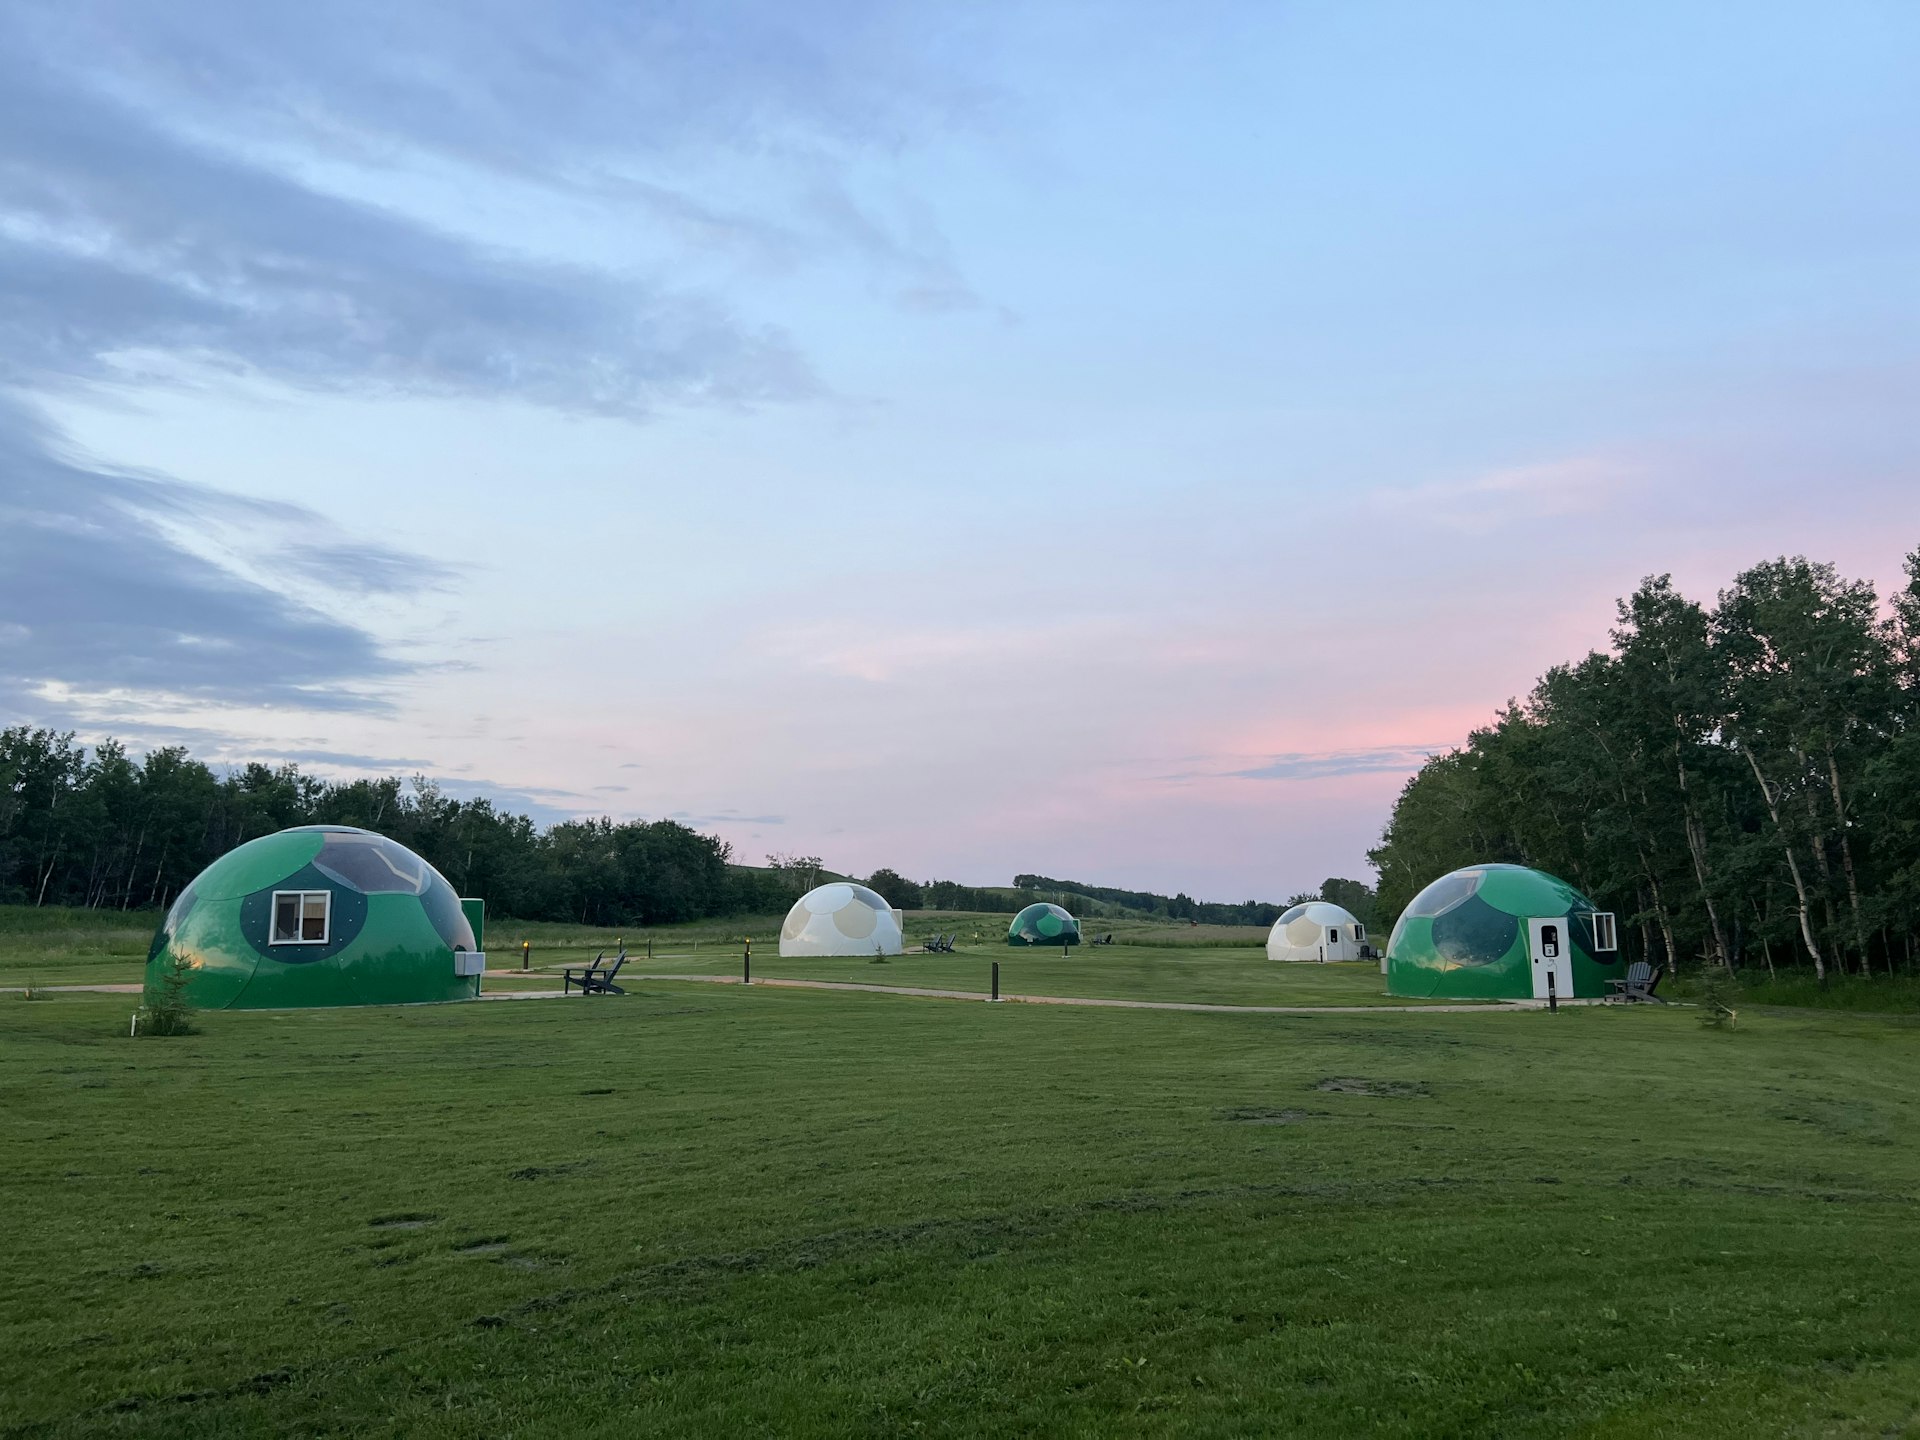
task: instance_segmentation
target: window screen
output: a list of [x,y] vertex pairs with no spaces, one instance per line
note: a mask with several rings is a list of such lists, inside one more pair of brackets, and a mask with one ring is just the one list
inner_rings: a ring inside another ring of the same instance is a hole
[[1352,927],[1353,931],[1353,938],[1355,942],[1360,942],[1365,940],[1365,930],[1363,925],[1356,924]]
[[1597,912],[1591,917],[1594,941],[1594,949],[1596,953],[1616,952],[1618,948],[1616,927],[1614,914],[1606,912]]
[[273,917],[270,944],[326,944],[329,938],[330,892],[329,891],[276,892],[273,897]]

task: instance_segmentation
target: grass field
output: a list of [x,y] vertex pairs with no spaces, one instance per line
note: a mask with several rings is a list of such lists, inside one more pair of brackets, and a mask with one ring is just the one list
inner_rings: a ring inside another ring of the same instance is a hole
[[139,980],[160,913],[145,911],[94,911],[0,905],[0,986],[112,983]]
[[[1266,959],[1263,949],[1107,947],[1074,949],[1064,958],[1060,951],[981,946],[946,954],[912,954],[884,959],[784,959],[773,951],[754,950],[752,973],[756,979],[802,979],[990,993],[993,962],[1000,963],[1002,993],[1249,1005],[1403,1005],[1428,1003],[1387,996],[1378,964],[1279,965]],[[742,974],[738,950],[721,954],[663,953],[644,969],[656,974]]]
[[1904,1018],[1768,1013],[1711,1033],[1684,1010],[1299,1017],[1062,1009],[662,982],[609,1000],[205,1016],[197,1037],[125,1040],[123,996],[0,997],[0,1201],[8,1218],[8,1283],[0,1313],[0,1433],[10,1435],[831,1433],[914,1434],[1883,1435],[1920,1423],[1920,1248],[1914,1247],[1920,1026]]
[[[754,945],[754,973],[761,978],[823,979],[989,993],[992,962],[1001,963],[1003,992],[1239,1004],[1325,1005],[1422,1003],[1388,999],[1377,967],[1369,965],[1275,966],[1264,958],[1264,933],[1223,927],[1134,924],[1127,944],[1076,947],[1064,959],[1058,950],[1013,949],[1000,942],[1008,917],[913,911],[908,926],[912,939],[937,931],[960,934],[962,947],[956,954],[822,960],[783,960],[776,951],[780,917],[741,917],[626,932],[548,923],[499,922],[489,932],[489,990],[552,988],[561,970],[626,944],[631,956],[628,973],[740,974],[744,944]],[[0,908],[0,986],[139,982],[157,913],[42,911]],[[526,980],[513,975],[522,938],[532,943]],[[1238,946],[1225,946],[1220,935],[1238,935]]]
[[[656,940],[656,949],[699,941],[702,946],[719,945],[737,947],[746,940],[769,950],[777,941],[784,914],[734,917],[650,928],[604,929],[560,923],[501,920],[489,927],[488,949],[496,958],[518,951],[522,939],[530,941],[536,954],[557,949],[572,952],[586,947],[610,948],[623,939],[630,951],[643,951],[649,938]],[[1085,922],[1087,936],[1113,934],[1116,947],[1145,946],[1159,949],[1224,947],[1239,948],[1264,945],[1267,933],[1264,927],[1196,925],[1129,918]],[[1003,946],[1012,915],[922,910],[905,912],[905,927],[908,947],[916,947],[933,934],[955,933],[962,944]]]
[[[0,1192],[10,1244],[0,1319],[0,1435],[842,1433],[911,1434],[1885,1435],[1920,1429],[1920,1251],[1910,1243],[1920,1185],[1920,1023],[1909,1016],[1757,1008],[1794,990],[1754,990],[1735,1031],[1704,1031],[1691,1011],[1279,1016],[999,1007],[881,995],[635,981],[629,996],[575,1002],[209,1015],[188,1038],[126,1040],[124,995],[0,996]],[[964,939],[960,955],[780,962],[765,918],[655,931],[654,971],[737,974],[741,939],[757,933],[755,974],[984,991],[993,959],[1009,992],[1269,1004],[1385,1003],[1372,966],[1271,966],[1250,946],[1142,944],[1044,954]],[[0,984],[137,980],[154,916],[0,913]],[[538,965],[578,960],[617,937],[565,926],[526,927]],[[1829,993],[1837,1005],[1908,1004],[1898,985]]]

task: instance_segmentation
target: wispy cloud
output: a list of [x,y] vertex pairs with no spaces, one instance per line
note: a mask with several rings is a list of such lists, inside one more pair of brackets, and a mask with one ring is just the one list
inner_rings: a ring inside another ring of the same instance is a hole
[[516,398],[573,411],[642,415],[668,399],[756,400],[805,394],[813,383],[785,340],[741,326],[708,302],[590,271],[490,252],[387,212],[320,191],[165,129],[151,118],[80,83],[57,83],[17,50],[0,47],[0,165],[9,181],[0,198],[0,378],[27,385],[126,377],[133,354],[189,356],[306,385]]
[[1297,780],[1382,772],[1410,772],[1418,768],[1438,747],[1413,748],[1394,748],[1309,754],[1289,754],[1276,756],[1264,764],[1247,770],[1231,772],[1231,778],[1258,780]]
[[[513,400],[559,411],[633,418],[688,404],[752,405],[806,398],[822,388],[787,336],[669,278],[686,272],[662,258],[732,252],[778,267],[837,251],[924,307],[974,304],[929,210],[890,188],[856,194],[855,158],[978,119],[992,100],[961,82],[923,23],[875,0],[837,0],[830,16],[747,0],[670,13],[594,0],[561,0],[537,14],[504,4],[391,6],[356,0],[287,8],[214,0],[185,11],[103,1],[74,6],[25,2],[0,19],[0,385],[23,397],[0,408],[0,705],[15,713],[85,713],[72,696],[118,697],[124,715],[149,713],[154,696],[326,711],[380,706],[382,687],[413,672],[331,597],[402,597],[452,584],[445,567],[324,523],[313,513],[69,458],[24,397],[78,389],[97,396],[220,369],[306,390]],[[628,265],[565,263],[450,228],[471,213],[446,198],[484,190],[530,203],[556,197],[647,231]],[[219,534],[234,529],[270,539],[220,551]],[[941,26],[943,47],[966,27]]]
[[431,769],[434,762],[417,758],[393,757],[319,749],[247,747],[245,758],[251,760],[275,760],[299,765],[332,767],[360,772],[373,772],[385,775],[423,773]]
[[1431,756],[1447,747],[1437,745],[1379,747],[1275,754],[1248,768],[1197,770],[1159,777],[1164,780],[1181,781],[1216,779],[1268,781],[1294,781],[1373,773],[1412,773]]
[[929,212],[903,193],[889,197],[902,219],[884,220],[845,183],[852,159],[962,128],[990,129],[1004,98],[967,77],[957,62],[986,18],[929,25],[921,15],[875,0],[840,0],[802,8],[767,0],[730,0],[665,10],[604,0],[555,0],[534,10],[499,3],[390,5],[352,0],[287,7],[209,0],[185,10],[136,4],[40,5],[24,0],[14,19],[15,50],[60,75],[65,87],[92,81],[136,110],[175,117],[179,131],[221,138],[225,148],[298,155],[342,173],[422,175],[626,204],[656,238],[703,257],[730,252],[782,267],[836,250],[897,281],[902,302],[956,308],[974,303]]
[[731,809],[711,814],[697,814],[685,811],[671,812],[666,818],[691,826],[730,824],[753,824],[780,825],[786,823],[786,817],[782,815],[747,815]]
[[58,437],[30,411],[0,398],[0,709],[37,714],[50,710],[45,691],[120,692],[337,711],[384,708],[381,686],[406,673],[367,633],[216,564],[178,542],[172,532],[201,509],[226,510],[231,497],[60,458]]
[[1447,529],[1482,533],[1515,521],[1596,513],[1645,478],[1643,471],[1632,463],[1596,457],[1575,458],[1502,468],[1460,478],[1371,493],[1367,504],[1377,512]]
[[455,576],[451,568],[422,556],[396,549],[381,542],[344,537],[322,543],[301,542],[284,545],[272,554],[276,568],[340,592],[361,595],[403,595],[450,586]]

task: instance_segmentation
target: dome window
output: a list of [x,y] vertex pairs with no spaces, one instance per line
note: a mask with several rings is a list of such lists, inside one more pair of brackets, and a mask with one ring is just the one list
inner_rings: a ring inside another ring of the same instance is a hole
[[329,941],[331,891],[277,891],[273,893],[271,945],[324,945]]

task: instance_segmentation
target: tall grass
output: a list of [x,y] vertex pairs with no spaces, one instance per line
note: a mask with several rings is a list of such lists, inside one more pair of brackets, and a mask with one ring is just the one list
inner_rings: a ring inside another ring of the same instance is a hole
[[[1869,1013],[1920,1013],[1920,976],[1908,974],[1886,976],[1831,975],[1825,988],[1821,986],[1810,969],[1794,968],[1773,976],[1750,970],[1740,972],[1726,992],[1729,1004],[1824,1009]],[[1699,1001],[1705,995],[1701,979],[1691,975],[1674,989],[1670,998]]]
[[47,906],[0,905],[0,943],[10,940],[82,941],[90,943],[103,936],[114,937],[130,934],[142,935],[141,949],[159,924],[163,912],[155,910],[110,910]]

